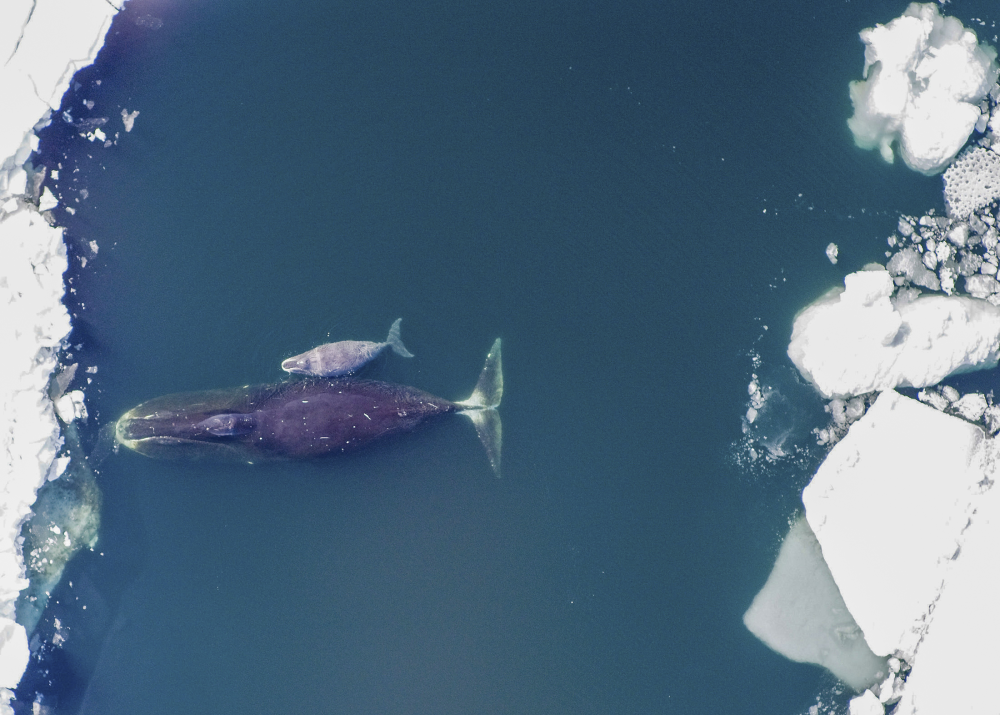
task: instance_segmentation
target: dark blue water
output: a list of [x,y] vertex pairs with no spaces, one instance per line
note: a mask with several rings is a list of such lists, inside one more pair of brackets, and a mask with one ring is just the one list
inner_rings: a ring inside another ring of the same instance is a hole
[[[58,212],[72,243],[76,358],[97,369],[87,397],[98,425],[159,394],[281,380],[280,360],[332,338],[380,339],[397,316],[414,359],[384,358],[369,373],[456,400],[468,396],[493,338],[504,340],[504,475],[495,480],[470,423],[459,417],[349,458],[253,466],[161,462],[123,451],[101,466],[104,518],[99,546],[72,564],[50,613],[71,629],[20,697],[42,693],[59,713],[701,713],[802,713],[819,698],[840,703],[829,675],[774,655],[745,630],[740,618],[770,570],[780,538],[822,453],[804,437],[798,459],[748,464],[740,430],[755,352],[768,379],[786,382],[797,411],[773,429],[817,427],[816,405],[798,391],[784,352],[795,311],[883,252],[899,213],[943,209],[939,183],[855,149],[844,120],[852,113],[846,87],[864,65],[858,30],[902,13],[904,3],[631,3],[551,2],[205,3],[132,0],[65,105],[75,118],[107,116],[112,147],[87,142],[58,122],[42,139],[43,159],[61,174],[50,186],[75,213]],[[121,109],[141,111],[130,134],[120,124]],[[823,253],[831,240],[841,247],[837,267]],[[967,20],[976,8],[958,3],[952,11]]]

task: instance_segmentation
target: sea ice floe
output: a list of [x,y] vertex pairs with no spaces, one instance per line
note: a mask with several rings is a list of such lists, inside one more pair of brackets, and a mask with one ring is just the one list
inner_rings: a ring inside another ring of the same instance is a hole
[[977,511],[963,538],[960,552],[935,603],[930,623],[904,687],[894,715],[914,715],[918,713],[988,713],[997,711],[996,678],[996,648],[1000,638],[1000,618],[996,609],[1000,599],[1000,581],[997,577],[997,555],[1000,550],[1000,490],[993,488],[977,499]]
[[[56,365],[56,355],[70,330],[69,316],[62,302],[67,257],[61,230],[53,228],[33,209],[40,196],[43,210],[54,207],[52,194],[40,192],[44,175],[32,167],[28,159],[39,146],[35,132],[48,124],[51,111],[58,107],[74,73],[94,60],[119,4],[118,0],[5,0],[0,3],[0,173],[0,250],[4,256],[0,271],[0,336],[4,367],[0,374],[0,489],[3,498],[0,507],[0,689],[15,687],[29,658],[24,626],[12,620],[19,591],[28,585],[18,541],[22,524],[36,498],[36,490],[65,463],[56,459],[62,440],[48,389],[50,375]],[[10,690],[0,690],[0,715],[10,714]]]
[[28,663],[29,657],[29,648],[23,627],[10,618],[0,616],[0,688],[12,689],[16,687]]
[[874,653],[911,659],[926,628],[928,615],[941,590],[941,584],[961,546],[964,531],[983,490],[984,470],[990,454],[982,429],[891,391],[883,392],[861,420],[852,426],[846,437],[835,446],[803,493],[806,515],[843,599]]
[[865,45],[864,80],[851,82],[850,93],[855,112],[848,122],[857,146],[867,149],[878,148],[886,161],[893,162],[893,143],[898,144],[900,155],[909,167],[926,174],[934,174],[943,170],[966,142],[984,114],[978,104],[987,97],[997,78],[996,50],[984,43],[978,43],[976,35],[955,18],[942,16],[934,3],[911,3],[902,16],[886,24],[863,30],[860,35]]
[[845,290],[835,289],[800,312],[794,322],[788,355],[803,376],[826,398],[844,398],[902,386],[921,387],[936,384],[949,375],[996,366],[1000,353],[1000,309],[985,301],[963,296],[921,295],[909,302],[894,305],[891,299],[894,283],[887,270],[861,270],[845,277]]

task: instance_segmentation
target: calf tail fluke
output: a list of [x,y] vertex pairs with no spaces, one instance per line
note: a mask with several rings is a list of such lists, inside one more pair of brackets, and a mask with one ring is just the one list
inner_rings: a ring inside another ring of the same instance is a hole
[[476,386],[471,396],[466,400],[456,403],[463,408],[462,412],[472,420],[486,451],[495,475],[500,476],[502,436],[502,426],[500,417],[496,410],[502,401],[503,383],[501,359],[501,341],[499,337],[494,343],[488,355]]
[[401,318],[397,318],[393,323],[391,327],[386,341],[395,353],[401,357],[410,358],[415,357],[406,348],[401,340],[400,331]]

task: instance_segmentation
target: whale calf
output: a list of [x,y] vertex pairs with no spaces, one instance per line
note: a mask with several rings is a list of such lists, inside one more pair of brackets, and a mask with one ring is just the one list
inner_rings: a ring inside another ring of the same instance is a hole
[[386,348],[390,348],[398,355],[408,358],[414,357],[403,345],[400,335],[401,317],[393,322],[385,342],[358,341],[348,340],[324,344],[303,353],[284,360],[281,366],[288,373],[322,377],[338,377],[353,373],[382,353]]
[[495,340],[471,397],[455,403],[409,386],[350,377],[318,378],[164,396],[150,400],[126,412],[115,424],[115,442],[146,456],[229,459],[252,463],[263,460],[309,458],[358,450],[389,436],[413,430],[421,423],[451,413],[465,414],[472,420],[496,475],[500,473],[502,430],[497,410],[503,394],[501,340]]

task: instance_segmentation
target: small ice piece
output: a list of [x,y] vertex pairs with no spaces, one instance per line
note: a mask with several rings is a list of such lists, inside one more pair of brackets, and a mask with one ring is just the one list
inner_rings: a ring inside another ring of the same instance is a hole
[[944,293],[950,296],[954,294],[955,290],[955,282],[958,275],[954,262],[950,261],[945,264],[940,266],[938,272],[941,289]]
[[948,400],[949,403],[955,403],[959,399],[961,395],[957,389],[949,385],[945,385],[940,388],[940,391],[943,397]]
[[845,415],[848,420],[852,422],[856,421],[864,415],[865,409],[865,404],[863,399],[859,397],[855,397],[848,401],[845,406]]
[[978,393],[970,393],[965,395],[953,402],[953,407],[957,414],[969,421],[973,422],[977,422],[982,419],[988,407],[988,403],[985,395]]
[[966,293],[967,292],[975,298],[984,299],[995,293],[1000,292],[1000,283],[991,275],[979,274],[968,276],[964,279]]
[[886,661],[872,653],[861,630],[846,607],[816,539],[805,518],[800,517],[792,525],[781,547],[770,576],[742,618],[747,628],[770,648],[794,661],[814,663],[825,667],[855,690],[861,690],[878,682],[889,674]]
[[73,390],[63,395],[55,404],[56,411],[62,421],[68,424],[76,419],[80,419],[86,421],[88,415],[84,400],[84,393],[79,390]]
[[963,276],[970,276],[978,272],[983,262],[982,257],[972,252],[967,251],[963,251],[959,265],[959,273]]
[[129,113],[127,109],[123,109],[121,114],[124,126],[126,132],[130,132],[133,128],[136,117],[141,113],[137,110]]
[[969,226],[963,223],[956,226],[948,232],[947,237],[950,242],[959,247],[965,247],[968,240],[969,232]]
[[832,242],[828,244],[825,250],[826,255],[832,264],[836,264],[838,260],[838,256],[839,250],[837,244]]
[[884,715],[885,711],[883,706],[878,697],[870,690],[865,690],[862,694],[854,698],[850,701],[848,715]]
[[58,200],[48,187],[45,187],[39,202],[39,211],[43,212],[46,211],[51,210],[57,207],[59,202]]
[[905,218],[901,217],[898,222],[897,229],[900,234],[905,237],[908,237],[912,235],[914,231],[912,224]]
[[983,420],[987,430],[990,435],[995,435],[1000,429],[1000,406],[996,405],[990,405],[987,408],[983,416]]
[[919,401],[929,405],[939,411],[945,411],[950,405],[949,400],[936,390],[932,389],[919,391],[917,396]]
[[848,122],[857,146],[866,149],[878,148],[886,162],[894,161],[893,144],[897,144],[901,157],[910,168],[929,175],[941,172],[965,144],[982,115],[978,103],[987,96],[997,78],[996,51],[987,44],[979,44],[974,32],[965,28],[959,20],[941,15],[935,3],[911,3],[902,16],[888,23],[863,30],[860,35],[865,47],[864,79],[850,83],[850,94],[855,112]]
[[923,265],[920,255],[914,248],[906,248],[895,254],[889,261],[886,267],[892,275],[905,277],[909,282],[934,290],[940,290],[940,284],[937,276]]
[[978,133],[982,133],[988,128],[990,116],[987,110],[986,112],[982,112],[980,116],[975,125],[974,130]]
[[939,262],[946,262],[952,259],[954,255],[954,249],[947,241],[940,241],[935,246],[934,250]]

